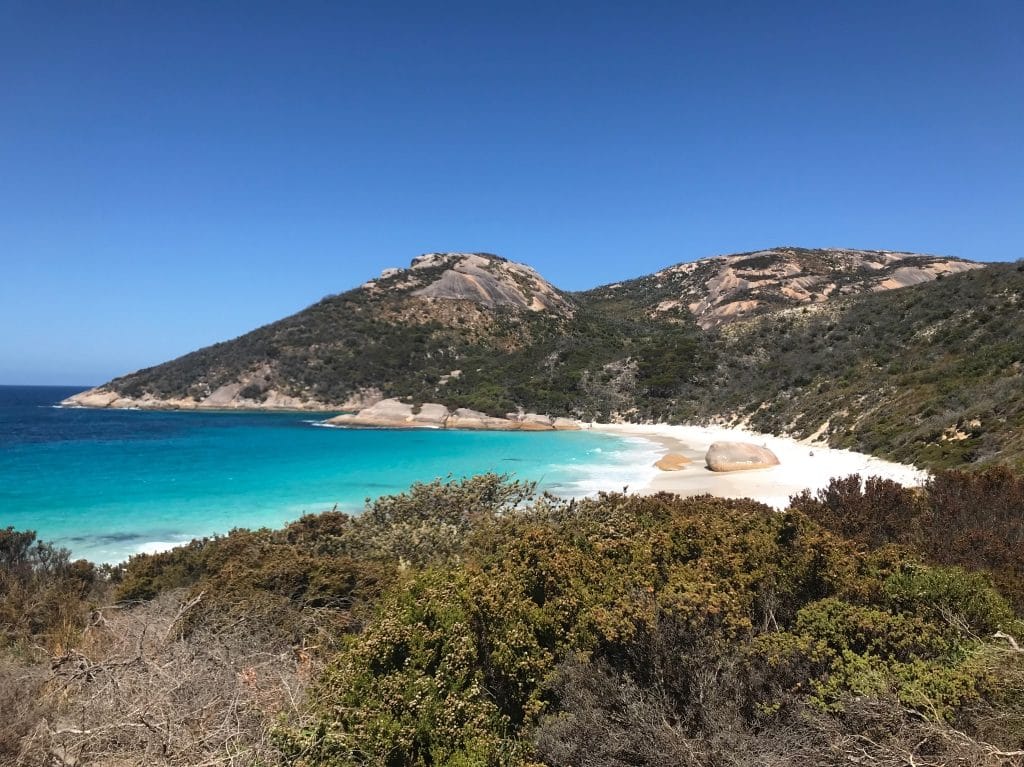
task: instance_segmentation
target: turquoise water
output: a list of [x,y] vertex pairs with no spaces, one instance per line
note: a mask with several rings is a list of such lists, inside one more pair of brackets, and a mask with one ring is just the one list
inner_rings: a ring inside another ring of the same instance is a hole
[[56,408],[52,405],[78,389],[46,387],[0,387],[0,526],[36,530],[40,538],[68,547],[76,556],[115,563],[138,551],[153,550],[236,527],[279,526],[303,514],[331,509],[359,510],[367,498],[402,491],[414,482],[493,471],[539,482],[539,487],[561,495],[577,495],[642,482],[636,467],[648,467],[656,454],[647,443],[587,432],[527,433],[332,429],[315,426],[309,414],[248,413],[190,413],[92,410]]

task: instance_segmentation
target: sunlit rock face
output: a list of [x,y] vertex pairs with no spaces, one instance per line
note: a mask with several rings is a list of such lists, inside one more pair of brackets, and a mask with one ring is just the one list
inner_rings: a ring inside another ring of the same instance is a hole
[[797,306],[821,303],[833,297],[901,288],[983,266],[955,258],[886,251],[872,251],[845,249],[809,249],[785,247],[740,254],[714,257],[672,266],[640,280],[644,287],[664,297],[651,309],[652,315],[661,315],[680,310],[690,311],[702,328],[707,329],[768,312]]
[[765,447],[743,442],[716,442],[709,446],[705,459],[708,469],[717,472],[728,472],[755,469],[768,468],[779,464],[779,460],[773,452]]
[[531,267],[489,254],[477,253],[428,253],[415,258],[408,269],[387,269],[376,279],[364,283],[363,289],[373,292],[389,292],[407,293],[418,298],[469,301],[490,308],[504,306],[539,312],[550,312],[563,316],[571,316],[574,308],[571,302],[557,289],[543,278]]

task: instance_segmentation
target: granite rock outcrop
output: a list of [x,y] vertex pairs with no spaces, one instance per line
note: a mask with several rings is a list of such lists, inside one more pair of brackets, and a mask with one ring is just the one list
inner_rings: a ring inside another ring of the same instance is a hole
[[576,421],[566,418],[559,418],[533,413],[508,413],[505,418],[490,416],[484,413],[464,408],[450,410],[443,405],[435,403],[425,403],[417,408],[413,404],[394,399],[386,399],[353,413],[346,413],[324,420],[325,425],[337,426],[392,428],[423,428],[477,430],[535,431],[576,430],[580,428]]
[[724,472],[768,468],[779,464],[779,459],[770,449],[749,443],[739,442],[715,442],[709,447],[705,459],[707,468],[716,472]]

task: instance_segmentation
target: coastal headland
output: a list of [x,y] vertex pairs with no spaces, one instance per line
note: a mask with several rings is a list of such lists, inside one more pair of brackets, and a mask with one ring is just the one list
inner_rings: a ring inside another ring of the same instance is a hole
[[583,290],[561,290],[531,267],[490,253],[430,252],[250,332],[114,378],[68,399],[67,406],[154,410],[293,411],[354,416],[337,425],[525,430],[568,428],[561,416],[586,422],[709,423],[720,417],[764,433],[827,438],[827,443],[935,470],[997,461],[1017,466],[1024,458],[1018,427],[1024,412],[1017,338],[1024,314],[1024,271],[1011,264],[982,264],[951,257],[888,251],[780,246],[677,263],[651,274]]
[[174,397],[160,397],[149,394],[141,396],[129,396],[104,386],[97,387],[72,395],[61,402],[62,406],[104,409],[162,410],[225,410],[334,412],[363,405],[365,400],[357,399],[337,405],[287,395],[274,391],[266,392],[261,400],[251,399],[240,396],[243,386],[239,384],[229,384],[219,388],[201,400],[190,396]]

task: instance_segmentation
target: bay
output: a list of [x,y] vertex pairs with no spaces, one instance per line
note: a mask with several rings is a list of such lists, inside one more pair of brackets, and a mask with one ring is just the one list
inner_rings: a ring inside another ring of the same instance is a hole
[[137,552],[159,550],[202,536],[227,532],[235,527],[278,527],[302,515],[331,509],[358,512],[368,498],[405,491],[412,483],[495,472],[537,482],[539,489],[570,497],[644,483],[657,452],[648,442],[589,432],[465,432],[442,430],[331,429],[317,426],[322,414],[254,412],[171,412],[74,409],[56,407],[61,399],[85,387],[6,387],[0,387],[0,526],[35,530],[41,539],[69,548],[75,556],[99,562],[118,562]]

